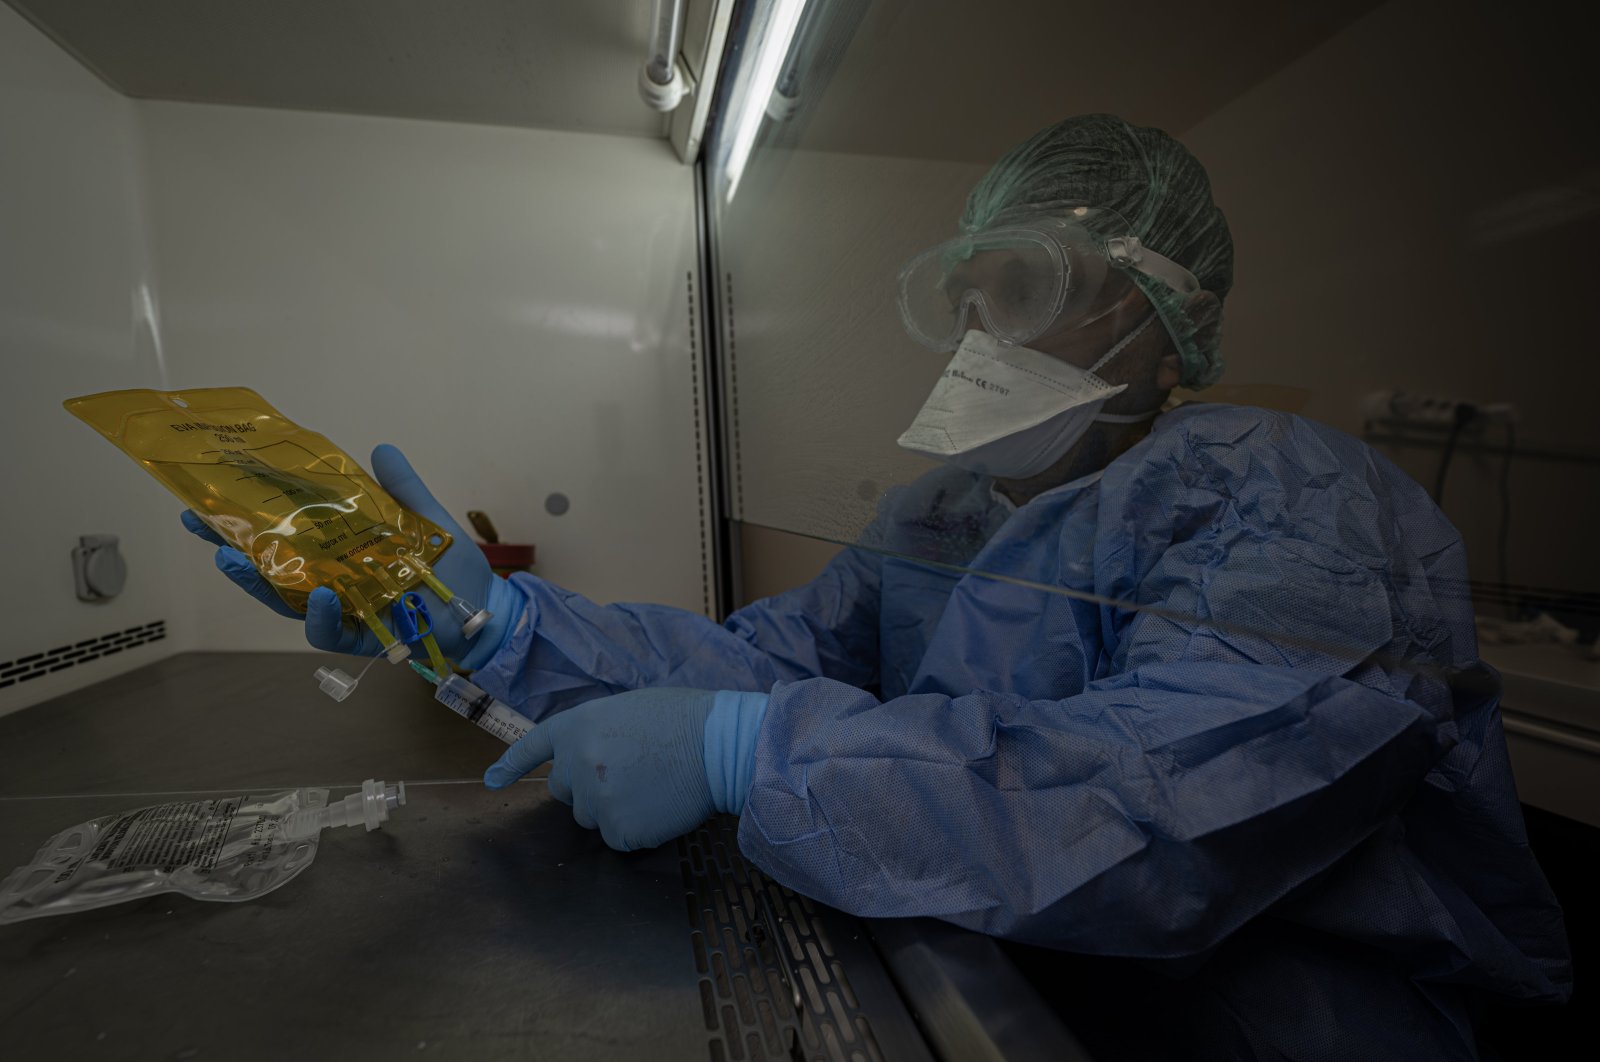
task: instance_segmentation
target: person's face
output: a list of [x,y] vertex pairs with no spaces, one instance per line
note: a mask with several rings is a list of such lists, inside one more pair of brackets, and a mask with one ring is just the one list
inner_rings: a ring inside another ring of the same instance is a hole
[[[1025,346],[1086,371],[1155,311],[1150,301],[1125,272],[1115,269],[1108,271],[1093,304],[1086,311],[1070,320],[1058,320]],[[1107,404],[1105,412],[1113,413],[1143,410],[1159,404],[1154,393],[1168,391],[1178,383],[1179,362],[1164,328],[1156,321],[1095,374],[1114,386],[1128,383],[1130,389]],[[981,319],[974,313],[966,324],[969,329],[984,331]]]
[[[1156,311],[1148,299],[1126,274],[1117,269],[1108,274],[1092,309],[1080,321],[1058,322],[1027,346],[1086,371]],[[1181,362],[1166,328],[1155,320],[1095,374],[1112,386],[1127,384],[1127,389],[1107,402],[1102,411],[1113,414],[1137,414],[1158,408],[1179,381]],[[1038,494],[1101,468],[1149,432],[1149,420],[1130,423],[1097,423],[1065,454],[1045,472],[1025,480],[998,479],[998,486],[1018,505]],[[1199,295],[1215,301],[1207,292]]]
[[1042,334],[1025,344],[1031,348],[1050,355],[1082,369],[1087,369],[1118,341],[1134,329],[1151,310],[1148,299],[1122,270],[1109,270],[1092,305],[1072,320],[1057,320]]
[[[1165,325],[1153,319],[1142,331],[1139,327],[1156,313],[1153,304],[1126,271],[1108,266],[1092,304],[1054,322],[1025,347],[1087,371],[1121,342],[1128,341],[1112,360],[1094,372],[1107,384],[1126,387],[1103,406],[1103,413],[1136,416],[1158,410],[1181,378],[1181,359]],[[1128,422],[1096,422],[1072,448],[1048,470],[1026,480],[998,479],[1001,489],[1018,502],[1104,466],[1149,432],[1149,420],[1140,419]],[[969,289],[1003,294],[1017,306],[1027,306],[1029,299],[1041,297],[1027,262],[1012,262],[1007,249],[976,253],[952,270],[946,288],[954,310]],[[1220,304],[1212,293],[1200,291],[1187,296],[1185,314],[1211,328],[1220,318]],[[979,313],[970,312],[962,326],[969,330],[987,331]]]

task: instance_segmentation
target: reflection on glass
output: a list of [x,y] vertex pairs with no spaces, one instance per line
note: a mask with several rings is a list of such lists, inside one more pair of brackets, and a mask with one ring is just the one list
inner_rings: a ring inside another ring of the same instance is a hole
[[767,116],[769,102],[778,90],[780,78],[806,6],[806,0],[775,0],[764,9],[755,38],[757,42],[740,106],[734,114],[722,177],[725,199],[730,202],[736,193],[763,122]]
[[[740,845],[783,883],[862,915],[932,915],[1030,945],[1157,962],[1164,974],[1123,988],[1162,1014],[1161,1027],[1103,1042],[1110,1058],[1238,1041],[1297,1057],[1330,1038],[1383,1058],[1406,1028],[1406,1054],[1473,1057],[1475,1008],[1484,1000],[1562,1001],[1572,978],[1561,911],[1529,846],[1515,786],[1539,785],[1505,735],[1530,735],[1538,679],[1600,691],[1600,584],[1586,539],[1600,450],[1574,432],[1598,372],[1536,345],[1581,339],[1568,276],[1486,278],[1485,239],[1577,248],[1595,161],[1530,128],[1575,117],[1555,78],[1479,7],[1457,20],[1459,51],[1398,74],[1438,30],[1441,6],[1420,0],[1295,13],[1257,5],[1251,26],[1164,25],[1027,4],[1002,32],[942,1],[866,13],[845,2],[812,6],[794,109],[717,137],[741,147],[739,196],[714,214],[716,282],[730,388],[730,508],[747,533],[744,570],[770,593],[747,603],[699,650],[772,693]],[[842,547],[804,576],[775,580],[801,537]],[[1513,488],[1530,500],[1522,551],[1510,536]],[[1491,115],[1505,142],[1481,158]]]

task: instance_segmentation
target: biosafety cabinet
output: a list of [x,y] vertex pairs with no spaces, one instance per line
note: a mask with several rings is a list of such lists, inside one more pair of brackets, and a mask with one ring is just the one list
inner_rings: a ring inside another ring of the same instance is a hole
[[[1576,950],[1589,949],[1583,851],[1600,825],[1600,576],[1594,554],[1600,459],[1591,406],[1600,378],[1586,316],[1600,188],[1580,32],[1559,4],[1509,22],[1496,5],[1441,0],[1108,4],[934,0],[287,0],[9,0],[0,6],[0,355],[10,517],[0,561],[13,605],[0,620],[0,855],[12,859],[50,832],[55,797],[116,810],[118,793],[360,780],[355,751],[331,738],[309,764],[271,727],[247,749],[232,728],[277,713],[308,729],[350,706],[319,702],[300,628],[241,597],[179,523],[179,505],[61,407],[72,396],[123,388],[249,387],[361,460],[383,441],[401,446],[442,503],[543,578],[598,602],[648,602],[713,617],[808,582],[843,549],[862,546],[894,491],[920,483],[931,463],[898,444],[949,361],[908,338],[901,288],[907,261],[959,234],[971,191],[1011,148],[1066,116],[1107,113],[1174,134],[1202,161],[1233,238],[1233,284],[1223,306],[1220,381],[1167,399],[1267,407],[1315,420],[1360,439],[1429,493],[1465,543],[1467,578],[1432,590],[1471,605],[1480,654],[1503,683],[1499,708],[1534,846],[1566,907]],[[253,962],[286,973],[269,988],[281,1007],[309,1006],[288,982],[352,970],[250,923],[250,905],[191,924],[164,966],[159,910],[119,924],[143,944],[97,952],[84,915],[61,948],[0,926],[7,996],[93,979],[157,1017],[78,1024],[70,992],[0,1020],[0,1043],[103,1034],[133,1058],[196,1051],[260,1058],[337,1043],[341,1057],[512,1055],[537,1042],[548,1055],[743,1058],[1091,1057],[1028,957],[938,924],[866,923],[815,907],[746,866],[721,825],[580,881],[556,874],[606,855],[542,816],[512,832],[559,855],[547,864],[490,837],[494,800],[421,789],[451,838],[395,835],[469,903],[406,884],[415,953],[362,914],[371,874],[341,893],[332,867],[289,929],[307,939],[353,924],[380,966],[418,962],[362,1020],[311,1007],[308,1030],[234,1037],[232,1009],[184,1026],[173,979],[206,968],[242,992],[266,991]],[[392,748],[395,774],[447,780],[481,772],[485,747],[380,664],[355,718],[378,725],[380,695],[427,723]],[[503,985],[526,974],[572,1019],[524,1012]],[[477,941],[497,982],[460,984],[463,940]],[[1317,650],[1360,652],[1309,621],[1297,635]],[[503,940],[519,935],[545,940],[535,973]],[[1507,1018],[1495,1035],[1525,1047],[1545,1034]],[[472,860],[496,864],[491,884],[460,870]],[[952,564],[953,577],[987,574],[970,555]],[[406,1011],[387,1039],[374,1015]],[[538,908],[578,912],[554,927]]]

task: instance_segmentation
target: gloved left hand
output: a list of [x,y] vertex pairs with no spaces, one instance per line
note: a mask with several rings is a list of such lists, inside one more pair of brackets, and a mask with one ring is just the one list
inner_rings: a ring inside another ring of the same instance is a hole
[[767,694],[659,688],[637,690],[589,701],[538,724],[486,771],[483,781],[491,789],[504,788],[543,763],[552,762],[548,785],[552,796],[572,807],[574,819],[585,828],[598,828],[608,846],[623,851],[653,847],[688,832],[716,812],[741,813],[754,769],[756,739],[767,704]]
[[[481,550],[429,491],[400,450],[385,443],[372,452],[373,476],[403,507],[434,522],[452,535],[453,543],[435,562],[434,571],[443,583],[470,602],[493,612],[493,619],[472,639],[467,639],[444,603],[420,586],[435,624],[434,632],[443,653],[470,671],[486,662],[502,644],[521,605],[518,593],[492,572]],[[313,648],[371,658],[381,652],[377,639],[363,624],[344,617],[342,602],[330,587],[318,587],[310,593],[304,618],[306,638]],[[191,510],[182,513],[182,523],[192,533],[218,547],[214,563],[235,584],[276,612],[297,620],[301,614],[284,602],[246,554],[232,547]],[[387,608],[381,619],[388,624]]]

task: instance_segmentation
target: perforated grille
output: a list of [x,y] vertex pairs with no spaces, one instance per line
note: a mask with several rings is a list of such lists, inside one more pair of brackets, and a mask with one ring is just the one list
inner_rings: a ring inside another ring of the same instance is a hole
[[114,655],[137,646],[164,639],[166,634],[164,621],[158,620],[150,623],[129,628],[0,663],[0,689],[27,682],[80,664]]
[[883,1062],[880,1048],[832,945],[822,914],[811,901],[768,879],[739,854],[735,833],[736,819],[718,819],[679,841],[678,845],[704,1020],[710,1034],[709,1057],[715,1062],[756,1062],[767,1059],[816,1062]]

